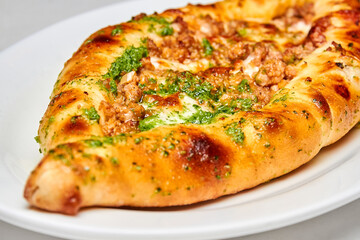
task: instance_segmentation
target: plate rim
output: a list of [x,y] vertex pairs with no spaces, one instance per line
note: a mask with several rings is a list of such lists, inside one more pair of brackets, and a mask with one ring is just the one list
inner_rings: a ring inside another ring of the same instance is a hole
[[[332,202],[330,201],[327,203],[329,207],[325,207],[325,205],[320,205],[324,207],[322,208],[318,207],[318,212],[312,215],[308,215],[300,220],[295,220],[291,223],[282,225],[275,228],[268,227],[270,228],[263,230],[266,231],[282,227],[289,225],[306,220],[332,210],[336,208],[344,205],[360,197],[360,189],[354,188],[347,191],[345,195],[340,195],[343,197],[334,198]],[[25,38],[13,44],[7,48],[0,51],[0,56],[8,54],[11,50],[20,46],[29,39],[37,36],[53,28],[66,22],[70,22],[96,12],[120,5],[122,5],[125,3],[131,3],[127,0],[126,1],[110,5],[89,11],[63,20],[53,24],[32,34]],[[8,217],[3,217],[7,214],[2,214],[7,211],[4,210],[0,203],[0,219],[1,219],[14,225],[30,230],[34,230],[34,228],[30,226],[26,225],[24,221],[22,225],[17,221],[12,221],[11,214],[9,210]],[[64,236],[56,235],[52,232],[50,232],[40,228],[35,230],[35,231],[43,233],[54,236],[68,237],[70,236]],[[21,214],[20,212],[16,212],[16,215],[20,220],[22,216],[17,214]],[[159,0],[156,2],[166,2],[166,0]],[[232,235],[227,237],[241,236],[239,235]],[[252,234],[257,232],[251,232],[244,235]],[[136,2],[141,2],[145,0],[136,0]],[[136,4],[133,1],[132,4]],[[213,2],[212,0],[208,2]],[[28,219],[29,221],[32,219]]]

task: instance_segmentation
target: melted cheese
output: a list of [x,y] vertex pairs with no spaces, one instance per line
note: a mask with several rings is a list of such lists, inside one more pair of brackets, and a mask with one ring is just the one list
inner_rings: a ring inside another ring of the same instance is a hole
[[151,109],[156,111],[153,115],[157,115],[157,120],[160,125],[166,125],[175,124],[186,123],[188,119],[198,112],[200,108],[200,110],[207,112],[211,110],[207,107],[201,105],[195,100],[183,93],[179,94],[179,99],[181,103],[179,106],[162,107],[156,106],[150,106],[144,102],[140,104],[146,109]]
[[168,60],[160,58],[155,57],[151,57],[150,60],[152,65],[158,70],[164,70],[171,69],[179,71],[186,71],[197,72],[208,68],[210,61],[207,59],[201,59],[197,61],[187,61],[183,64],[176,61]]
[[291,32],[302,32],[307,34],[310,30],[311,29],[311,25],[306,23],[304,22],[306,21],[300,21],[295,24],[294,24],[288,28],[288,31]]
[[254,59],[254,56],[251,55],[247,57],[243,62],[243,68],[244,74],[246,74],[250,76],[251,78],[259,71],[259,67],[257,66],[253,66],[252,60]]
[[131,81],[133,78],[135,74],[135,71],[132,71],[124,75],[121,79],[120,83],[123,84]]

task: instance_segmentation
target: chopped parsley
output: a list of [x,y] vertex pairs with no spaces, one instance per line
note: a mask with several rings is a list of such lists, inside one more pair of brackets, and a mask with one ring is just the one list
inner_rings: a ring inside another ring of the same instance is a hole
[[245,28],[241,29],[240,28],[237,32],[240,37],[245,37],[247,34],[247,29]]
[[53,116],[51,116],[48,121],[48,124],[50,124],[54,122],[55,121],[55,117]]
[[221,90],[214,87],[208,82],[204,81],[199,77],[189,72],[182,72],[181,75],[171,79],[166,79],[165,83],[160,83],[158,91],[152,90],[144,91],[145,94],[151,94],[170,95],[179,92],[185,93],[190,97],[197,100],[202,103],[206,100],[218,101],[222,94]]
[[197,82],[193,80],[194,81],[190,82],[183,87],[182,91],[186,93],[189,96],[195,99],[200,100],[210,100],[218,101],[221,94],[219,91],[217,91],[213,92],[214,87],[208,82]]
[[114,96],[117,96],[117,85],[115,81],[115,80],[112,79],[109,83],[110,88],[110,92],[113,93]]
[[197,106],[198,105],[193,105],[193,106],[196,110],[196,114],[195,112],[192,116],[185,120],[185,123],[202,124],[209,124],[213,121],[216,114],[206,111],[202,110],[201,107]]
[[77,120],[78,120],[79,116],[72,116],[70,120],[70,121],[72,124],[76,124]]
[[112,145],[123,142],[126,142],[127,137],[126,134],[121,134],[111,137],[94,137],[91,139],[84,140],[85,143],[90,147],[96,148],[97,147],[101,147],[107,144],[108,145]]
[[281,97],[274,100],[273,99],[273,103],[276,103],[281,101],[282,102],[286,101],[288,98],[288,94],[286,94],[282,96]]
[[221,113],[228,114],[236,114],[234,113],[241,111],[239,110],[245,111],[249,111],[252,109],[253,101],[249,98],[240,98],[238,99],[233,99],[230,103],[221,105],[217,107],[215,111],[216,115],[223,114]]
[[155,24],[150,24],[148,28],[148,32],[154,32],[156,29],[154,25]]
[[164,149],[163,154],[165,157],[169,156],[169,152],[165,150]]
[[114,157],[113,156],[110,160],[112,164],[117,165],[119,164],[119,162],[118,158]]
[[242,93],[247,92],[251,92],[251,89],[247,79],[243,79],[238,86],[238,88],[237,86],[239,92]]
[[159,35],[164,36],[168,36],[173,34],[174,33],[174,29],[170,26],[165,26],[161,28],[159,32]]
[[142,137],[135,138],[134,141],[135,144],[140,144],[144,139],[144,137],[140,136]]
[[159,114],[155,114],[139,121],[139,127],[140,131],[146,131],[151,129],[165,124],[165,121],[161,119],[160,120]]
[[[227,91],[220,86],[216,87],[206,81],[203,77],[187,72],[183,72],[175,76],[169,77],[162,83],[156,86],[152,85],[152,83],[157,83],[157,79],[150,79],[148,80],[150,84],[139,83],[139,87],[143,89],[143,94],[165,96],[179,94],[177,97],[182,99],[185,95],[197,101],[202,107],[197,104],[183,105],[182,110],[178,111],[153,111],[151,116],[145,118],[139,121],[139,127],[140,131],[145,131],[164,125],[184,123],[182,124],[210,124],[217,120],[215,119],[227,117],[223,114],[232,115],[240,111],[251,111],[257,100],[256,96],[252,97],[236,97],[230,101],[225,100],[225,102],[220,101],[221,96]],[[238,86],[234,89],[240,93],[252,93],[248,80],[243,79]],[[147,98],[144,97],[141,103],[150,109],[157,104],[157,101],[153,102],[147,102]]]
[[121,28],[119,27],[121,26],[117,26],[116,28],[112,30],[111,35],[112,36],[114,36],[122,33],[123,32]]
[[225,131],[225,132],[228,136],[232,137],[232,139],[235,143],[240,144],[238,143],[243,143],[245,137],[243,132],[238,123],[236,122],[235,122],[231,124],[230,125]]
[[253,102],[252,100],[248,98],[243,98],[245,99],[237,99],[236,101],[240,103],[241,107],[241,110],[246,111],[250,111],[252,108]]
[[145,16],[140,19],[140,20],[134,22],[140,22],[138,23],[147,22],[152,22],[164,25],[167,25],[172,24],[163,17],[154,15],[150,15],[152,16]]
[[105,87],[107,86],[105,86],[103,81],[101,80],[99,80],[95,83],[99,86],[100,90],[104,91],[108,93],[109,91],[110,90]]
[[84,140],[84,141],[89,147],[94,148],[100,147],[103,146],[103,142],[99,140],[91,139],[87,139],[89,140]]
[[148,55],[148,51],[146,47],[142,46],[141,46],[137,48],[133,46],[126,48],[123,54],[119,57],[113,62],[105,75],[103,75],[104,78],[119,79],[119,77],[128,72],[135,71],[136,71],[143,65],[140,61],[143,57],[147,57]]
[[35,141],[40,144],[41,144],[40,138],[41,137],[37,136],[33,138],[35,139]]
[[91,109],[85,109],[84,112],[85,116],[90,120],[93,120],[98,122],[100,118],[100,117],[95,108],[93,107],[89,108]]
[[165,84],[161,83],[160,85],[159,83],[159,90],[157,92],[158,94],[163,95],[170,95],[181,91],[180,87],[179,82],[180,84],[180,79],[177,78],[173,80],[167,79],[166,78]]
[[203,45],[205,55],[208,56],[212,55],[214,49],[211,45],[208,39],[204,38],[203,37],[202,43],[202,47]]
[[156,84],[157,82],[157,80],[153,78],[149,78],[148,82],[149,81],[151,83]]
[[[194,110],[192,111],[183,105],[184,110],[183,112],[174,111],[169,114],[164,114],[158,113],[150,116],[139,121],[139,127],[140,131],[147,131],[156,127],[164,125],[180,123],[189,124],[210,124],[214,122],[216,118],[224,114],[235,114],[241,110],[246,111],[251,110],[252,103],[251,99],[235,99],[230,104],[220,105],[212,112],[203,110],[200,106],[194,104],[190,107]],[[191,115],[188,115],[189,111],[191,111]]]
[[134,21],[137,22],[141,23],[146,22],[150,22],[148,30],[148,32],[154,32],[156,29],[154,25],[155,24],[160,24],[161,26],[161,27],[157,32],[158,35],[163,36],[168,36],[173,34],[174,33],[174,29],[170,26],[171,22],[170,22],[163,17],[153,15],[151,16],[145,16],[140,19],[141,20]]

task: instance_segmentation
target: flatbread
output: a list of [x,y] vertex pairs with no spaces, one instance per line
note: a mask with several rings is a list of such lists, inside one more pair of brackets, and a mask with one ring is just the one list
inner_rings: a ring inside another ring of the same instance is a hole
[[45,210],[75,215],[80,208],[91,206],[121,206],[154,207],[184,205],[217,198],[251,188],[292,171],[310,160],[324,147],[339,140],[360,120],[360,32],[359,28],[360,6],[359,1],[302,1],[227,0],[208,5],[192,5],[151,15],[140,14],[128,22],[104,28],[91,35],[66,63],[55,84],[50,103],[40,123],[38,141],[44,156],[27,181],[23,195],[31,205]]

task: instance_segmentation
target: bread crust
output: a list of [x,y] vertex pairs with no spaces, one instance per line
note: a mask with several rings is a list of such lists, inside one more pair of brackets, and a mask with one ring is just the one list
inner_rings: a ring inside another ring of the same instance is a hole
[[[322,18],[328,18],[331,24],[323,33],[326,37],[326,43],[307,56],[298,66],[298,74],[283,88],[279,90],[268,104],[258,111],[240,112],[210,125],[180,124],[172,126],[163,126],[144,132],[113,137],[105,137],[99,124],[82,121],[71,122],[69,118],[78,112],[80,107],[87,109],[94,106],[103,120],[104,114],[99,107],[102,101],[111,101],[112,97],[101,91],[101,86],[95,83],[107,72],[110,65],[124,50],[118,46],[125,47],[141,38],[141,32],[137,31],[143,25],[131,22],[120,24],[126,39],[110,35],[117,26],[110,26],[100,30],[103,34],[93,33],[66,63],[55,85],[51,102],[41,122],[39,136],[45,156],[31,174],[25,186],[24,196],[31,205],[46,210],[68,214],[76,214],[80,208],[90,206],[125,206],[158,207],[190,204],[234,193],[253,187],[289,172],[311,160],[323,147],[335,142],[347,133],[360,119],[360,58],[359,3],[355,1],[336,2],[327,0],[315,1],[315,16],[313,22]],[[166,11],[159,15],[173,20],[180,14],[191,26],[191,18],[208,14],[215,19],[223,20],[236,19],[256,19],[262,23],[282,14],[287,7],[301,5],[304,1],[275,1],[249,0],[245,1],[230,0],[208,5],[190,5],[180,9]],[[228,132],[230,128],[243,133],[243,142],[239,145]]]

